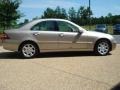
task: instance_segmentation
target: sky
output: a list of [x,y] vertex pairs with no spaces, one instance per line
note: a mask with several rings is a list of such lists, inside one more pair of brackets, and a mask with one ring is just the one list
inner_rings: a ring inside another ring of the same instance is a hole
[[[80,6],[85,6],[86,8],[89,4],[89,0],[22,0],[22,2],[19,9],[21,12],[22,13],[24,14],[24,18],[23,16],[19,21],[21,22],[25,20],[23,19],[28,19],[30,20],[35,17],[37,16],[40,17],[43,13],[46,8],[49,7],[53,9],[54,9],[58,6],[62,7],[60,8],[66,8],[64,9],[69,10],[70,7],[74,7],[77,11]],[[91,0],[91,8],[93,12],[93,16],[96,17],[105,16],[109,13],[112,13],[114,15],[120,15],[120,0]]]

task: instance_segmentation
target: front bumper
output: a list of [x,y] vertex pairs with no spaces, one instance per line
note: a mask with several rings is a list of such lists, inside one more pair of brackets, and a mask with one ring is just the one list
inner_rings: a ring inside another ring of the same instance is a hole
[[117,45],[116,43],[112,43],[112,50],[115,50]]

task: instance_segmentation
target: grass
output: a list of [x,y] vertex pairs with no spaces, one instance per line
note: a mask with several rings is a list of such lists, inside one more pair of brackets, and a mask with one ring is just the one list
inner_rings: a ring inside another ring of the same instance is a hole
[[[91,25],[93,26],[88,27],[90,26],[82,26],[83,28],[89,31],[90,30],[94,31],[95,29],[95,25]],[[108,34],[113,34],[113,26],[112,25],[108,25]],[[89,28],[90,28],[90,29],[89,30]]]
[[95,25],[91,25],[93,26],[82,26],[84,29],[89,30],[95,30]]
[[113,34],[113,26],[108,26],[108,32],[109,34]]

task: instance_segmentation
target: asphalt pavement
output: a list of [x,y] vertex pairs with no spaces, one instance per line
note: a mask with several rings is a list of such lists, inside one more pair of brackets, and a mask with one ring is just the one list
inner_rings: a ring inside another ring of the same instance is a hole
[[120,43],[120,35],[113,35],[113,36],[116,40],[119,45]]

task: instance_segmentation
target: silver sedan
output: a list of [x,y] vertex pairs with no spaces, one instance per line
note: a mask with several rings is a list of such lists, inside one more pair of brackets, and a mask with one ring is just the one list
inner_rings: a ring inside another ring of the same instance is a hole
[[20,52],[22,56],[26,58],[30,58],[34,57],[40,53],[38,52],[49,52],[66,51],[94,51],[97,55],[101,55],[102,56],[107,55],[110,51],[114,50],[116,46],[116,42],[114,38],[110,35],[108,34],[98,33],[100,32],[87,31],[81,27],[67,20],[59,19],[40,19],[31,22],[25,25],[18,29],[12,30],[6,30],[4,36],[4,41],[3,45],[4,49],[10,50],[12,51],[16,51]]

